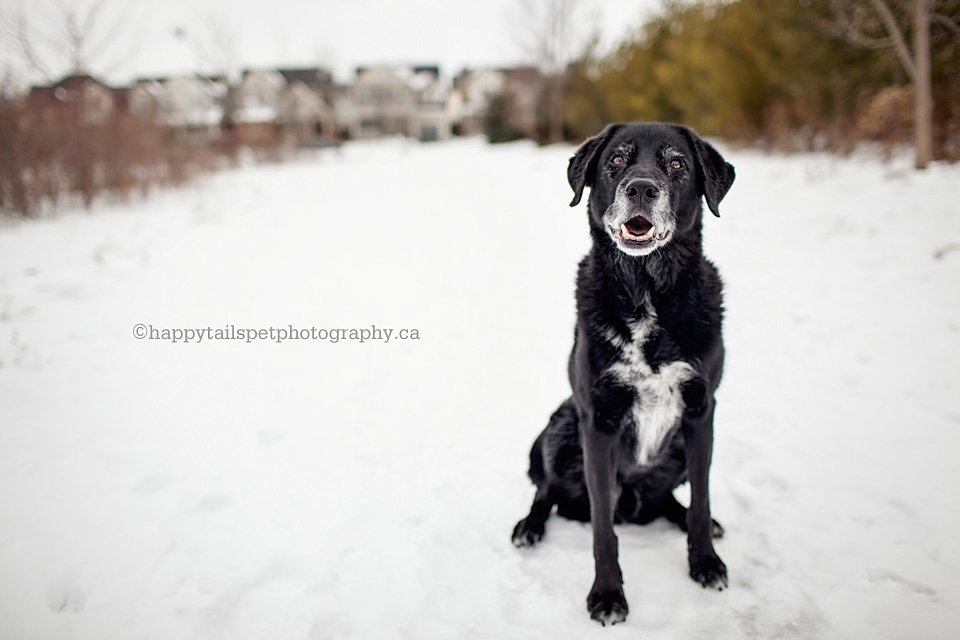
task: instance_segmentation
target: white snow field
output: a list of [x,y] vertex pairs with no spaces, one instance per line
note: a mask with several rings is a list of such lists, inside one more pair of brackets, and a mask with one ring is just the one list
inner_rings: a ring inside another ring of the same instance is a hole
[[[739,175],[717,218],[705,219],[706,250],[725,278],[727,367],[719,392],[712,484],[712,510],[728,532],[716,547],[730,569],[730,587],[722,592],[704,590],[687,576],[685,535],[665,522],[617,528],[630,613],[625,623],[602,629],[584,608],[593,573],[590,527],[552,517],[540,547],[515,550],[509,535],[534,495],[526,474],[528,447],[569,390],[565,372],[574,319],[573,282],[577,262],[589,245],[584,205],[570,209],[565,165],[574,148],[458,141],[425,146],[393,140],[354,144],[285,164],[239,168],[149,198],[0,227],[0,636],[3,640],[390,639],[739,638],[957,638],[960,612],[960,167],[938,165],[922,173],[867,157],[773,156],[722,147]],[[390,340],[330,340],[331,330],[373,328],[394,330]],[[276,342],[268,330],[292,327],[317,337]],[[215,340],[247,328],[267,330],[267,340]],[[204,329],[203,341],[163,340],[176,329]]]

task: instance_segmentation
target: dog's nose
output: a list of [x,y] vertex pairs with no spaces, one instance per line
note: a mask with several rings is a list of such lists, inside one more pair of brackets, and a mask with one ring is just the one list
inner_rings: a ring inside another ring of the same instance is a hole
[[660,191],[656,184],[652,181],[647,179],[636,178],[629,181],[625,188],[625,195],[632,200],[634,200],[639,204],[656,199],[659,195]]

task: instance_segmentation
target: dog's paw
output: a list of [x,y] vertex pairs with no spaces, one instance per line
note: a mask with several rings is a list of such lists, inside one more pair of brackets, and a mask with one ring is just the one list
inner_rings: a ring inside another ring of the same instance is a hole
[[587,605],[591,618],[599,622],[604,626],[624,621],[628,612],[628,606],[622,588],[606,590],[598,590],[594,588],[587,597]]
[[722,590],[728,586],[727,569],[724,563],[716,554],[705,556],[696,560],[690,558],[690,575],[692,579],[699,583],[705,588],[713,588],[719,591]]
[[512,542],[517,547],[531,547],[538,543],[543,537],[545,530],[545,523],[541,520],[526,518],[517,523],[512,534]]

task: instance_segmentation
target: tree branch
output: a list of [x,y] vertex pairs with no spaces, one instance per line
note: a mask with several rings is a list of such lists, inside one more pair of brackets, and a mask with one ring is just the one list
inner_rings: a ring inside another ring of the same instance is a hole
[[26,16],[21,5],[18,9],[15,19],[15,36],[20,53],[31,68],[42,76],[48,81],[52,81],[52,76],[49,69],[44,64],[33,45],[30,32],[30,26]]
[[942,26],[956,38],[960,38],[960,25],[948,16],[938,13],[933,13],[931,17],[933,21]]
[[878,37],[868,33],[868,28],[876,29],[881,26],[875,21],[869,21],[860,8],[848,0],[830,0],[830,8],[835,20],[831,22],[812,14],[811,19],[820,31],[831,37],[845,40],[857,47],[874,50],[889,48],[893,46],[893,41],[889,36],[883,37]]
[[64,39],[62,46],[68,56],[69,72],[73,74],[80,74],[86,71],[83,53],[85,34],[78,22],[78,17],[74,9],[61,4],[62,16],[64,24]]
[[[130,22],[129,5],[123,9],[119,10],[114,19],[102,29],[96,40],[91,42],[87,54],[88,58],[94,60],[100,60],[113,45],[121,39],[120,35],[123,30],[127,28]],[[139,48],[142,38],[134,38],[129,49],[119,56],[113,66],[127,62]],[[98,12],[106,5],[106,0],[101,0],[94,9]],[[92,33],[97,24],[91,23],[88,33]]]
[[890,9],[884,0],[870,0],[870,2],[883,21],[892,40],[895,51],[910,79],[912,83],[917,81],[917,70],[915,62],[904,37],[903,33],[900,29],[895,17]]

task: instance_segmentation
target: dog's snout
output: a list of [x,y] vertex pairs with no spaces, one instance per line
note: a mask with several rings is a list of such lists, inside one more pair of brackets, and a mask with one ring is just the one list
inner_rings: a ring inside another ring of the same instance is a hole
[[654,181],[647,179],[636,178],[628,182],[624,191],[625,195],[639,204],[649,201],[655,200],[660,194],[660,190]]

